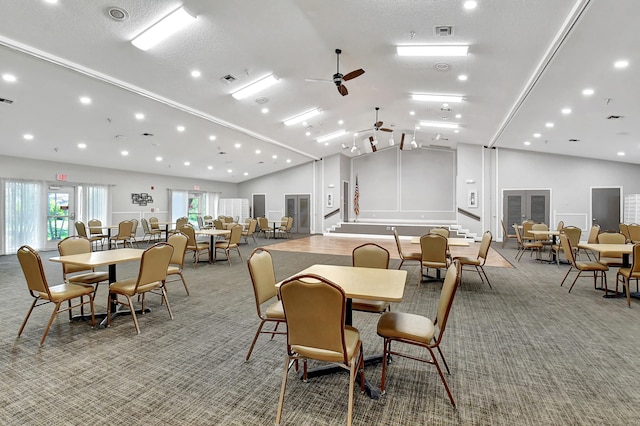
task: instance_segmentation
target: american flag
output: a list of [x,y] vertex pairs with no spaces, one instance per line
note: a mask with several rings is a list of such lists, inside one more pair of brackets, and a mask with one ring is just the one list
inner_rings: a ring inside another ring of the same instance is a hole
[[354,197],[354,212],[357,217],[359,214],[359,191],[358,180],[358,176],[356,176],[355,188]]

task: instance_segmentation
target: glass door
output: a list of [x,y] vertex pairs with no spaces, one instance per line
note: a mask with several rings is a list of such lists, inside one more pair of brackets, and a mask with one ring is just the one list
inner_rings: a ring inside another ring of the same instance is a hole
[[75,218],[75,189],[72,187],[66,187],[50,186],[47,195],[47,223],[46,230],[47,234],[46,245],[47,249],[56,249],[58,242],[67,237],[75,234],[74,230]]

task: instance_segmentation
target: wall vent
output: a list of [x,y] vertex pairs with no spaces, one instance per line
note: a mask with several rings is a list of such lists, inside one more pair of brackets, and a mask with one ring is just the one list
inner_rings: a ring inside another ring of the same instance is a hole
[[615,115],[611,115],[606,118],[609,120],[613,120],[611,119],[615,120],[623,118],[623,116]]
[[435,26],[434,29],[434,36],[439,37],[449,37],[453,36],[453,26]]
[[237,78],[229,74],[224,76],[220,79],[223,83],[229,84],[237,80]]
[[15,101],[8,99],[4,98],[0,98],[0,103],[12,104]]

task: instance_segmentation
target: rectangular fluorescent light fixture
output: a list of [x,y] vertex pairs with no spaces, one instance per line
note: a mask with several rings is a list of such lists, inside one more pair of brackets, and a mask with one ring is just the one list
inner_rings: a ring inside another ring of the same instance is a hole
[[297,115],[284,120],[283,123],[287,126],[289,126],[297,124],[307,120],[319,114],[320,114],[320,110],[317,108],[312,109]]
[[138,48],[144,51],[148,50],[168,37],[196,20],[196,17],[190,15],[182,6],[169,14],[142,32],[131,41],[132,44]]
[[342,130],[319,137],[316,139],[318,143],[326,142],[344,135],[347,133],[346,130],[342,129]]
[[423,127],[443,128],[448,129],[456,129],[460,126],[459,125],[458,123],[448,122],[436,122],[420,121],[420,126]]
[[451,95],[429,94],[412,94],[412,99],[417,101],[440,102],[461,103],[464,98],[460,95]]
[[239,100],[255,94],[273,85],[279,81],[279,80],[275,75],[271,74],[256,81],[231,94],[234,98]]
[[428,57],[439,56],[443,57],[462,56],[467,56],[468,52],[468,45],[407,45],[403,46],[397,46],[397,54],[400,56],[417,56]]

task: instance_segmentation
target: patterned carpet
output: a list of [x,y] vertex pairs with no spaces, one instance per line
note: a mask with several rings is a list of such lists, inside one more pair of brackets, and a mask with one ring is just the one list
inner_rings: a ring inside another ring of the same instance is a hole
[[[175,317],[172,322],[156,298],[148,297],[150,313],[140,318],[141,335],[137,336],[130,317],[116,318],[109,329],[91,329],[86,322],[68,322],[64,313],[55,320],[44,347],[37,347],[52,306],[37,308],[20,339],[15,336],[31,301],[15,256],[0,257],[0,290],[3,296],[0,325],[0,423],[8,425],[273,425],[284,363],[284,336],[260,337],[249,363],[243,361],[258,324],[246,263],[233,256],[231,267],[227,263],[188,265],[186,275],[192,295],[187,297],[180,283],[170,283],[169,296]],[[354,425],[636,425],[640,416],[640,391],[636,390],[640,369],[637,359],[640,348],[636,322],[640,306],[636,299],[629,310],[624,299],[604,299],[588,279],[581,279],[570,295],[559,284],[568,266],[539,264],[526,256],[512,268],[486,268],[494,289],[480,283],[476,274],[466,274],[455,300],[442,348],[452,372],[447,378],[459,408],[452,408],[434,367],[399,358],[389,365],[387,394],[376,401],[356,392],[354,410]],[[347,409],[347,373],[340,373],[301,382],[290,373],[282,423],[288,425],[344,425]],[[418,284],[419,267],[410,266],[404,301],[392,309],[433,316],[441,284]],[[273,251],[278,280],[315,263],[350,265],[350,256]],[[354,325],[360,329],[367,354],[382,352],[381,339],[375,334],[376,314],[354,313]],[[60,265],[45,260],[54,253],[43,253],[45,270],[51,284],[61,281]],[[366,376],[374,385],[380,385],[381,365],[367,366]],[[118,265],[119,278],[137,274],[137,264]],[[106,290],[98,290],[97,311],[106,311]],[[511,261],[515,252],[513,246],[502,249],[496,249]],[[255,246],[241,246],[244,261]],[[609,281],[614,283],[615,271],[609,272]],[[274,242],[258,238],[259,245]]]

